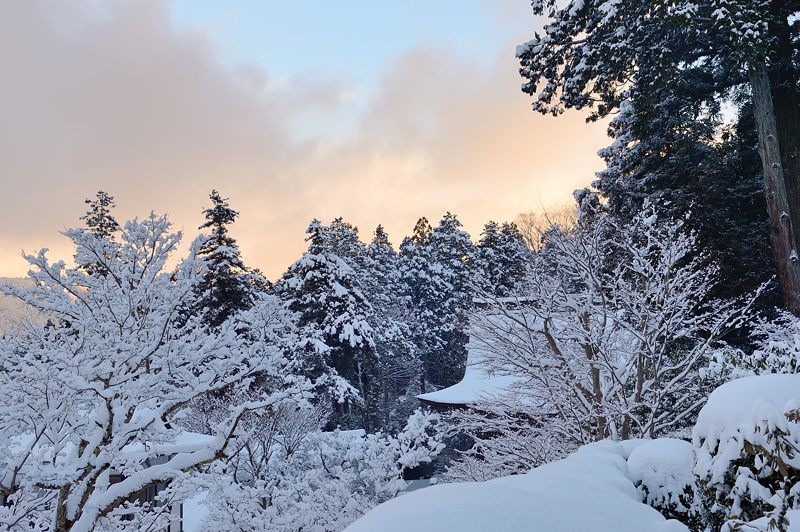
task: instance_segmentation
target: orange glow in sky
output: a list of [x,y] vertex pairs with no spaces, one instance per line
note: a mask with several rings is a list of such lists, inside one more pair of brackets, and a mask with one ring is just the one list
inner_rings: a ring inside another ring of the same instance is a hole
[[[0,87],[0,169],[5,202],[0,212],[0,276],[20,276],[27,270],[19,252],[50,248],[51,258],[70,259],[72,251],[58,231],[77,223],[84,210],[83,200],[102,188],[116,197],[118,219],[167,212],[177,227],[193,238],[210,190],[216,187],[242,215],[231,233],[239,240],[246,262],[275,279],[305,248],[304,230],[312,216],[327,222],[338,215],[358,226],[365,241],[378,223],[385,225],[395,245],[410,232],[417,218],[427,216],[433,223],[446,211],[456,212],[474,239],[487,219],[512,220],[517,213],[568,203],[573,189],[588,184],[602,164],[595,151],[608,143],[604,124],[586,124],[580,112],[556,118],[534,114],[521,90],[513,48],[531,34],[535,23],[523,0],[521,11],[509,12],[509,2],[479,3],[475,9],[496,10],[496,18],[484,22],[500,44],[488,46],[479,61],[455,44],[433,44],[422,38],[387,52],[375,73],[359,74],[336,68],[324,72],[304,67],[295,72],[271,73],[269,65],[235,57],[212,27],[177,26],[167,1],[122,1],[111,3],[77,2],[4,2],[0,7],[0,57],[4,80]],[[282,50],[283,63],[291,64],[291,49]],[[329,60],[320,49],[321,63]],[[527,15],[531,24],[518,22]]]

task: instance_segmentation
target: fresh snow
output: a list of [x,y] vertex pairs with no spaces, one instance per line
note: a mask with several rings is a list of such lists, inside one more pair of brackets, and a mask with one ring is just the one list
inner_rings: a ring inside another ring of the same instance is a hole
[[[768,374],[741,378],[726,383],[713,391],[700,413],[692,433],[695,452],[694,474],[709,487],[714,489],[729,507],[725,510],[728,515],[742,515],[745,503],[755,503],[774,507],[774,512],[781,513],[782,500],[762,479],[762,474],[770,468],[766,460],[775,460],[795,472],[800,469],[800,458],[791,450],[800,447],[800,424],[788,414],[800,408],[800,374]],[[797,485],[789,488],[789,493],[796,493]],[[748,515],[752,518],[761,516]]]
[[638,491],[626,474],[625,449],[610,440],[584,446],[568,458],[542,466],[522,475],[502,477],[485,482],[444,484],[409,493],[378,506],[348,528],[347,532],[440,532],[446,530],[465,532],[505,531],[524,532],[571,532],[585,530],[623,532],[683,532],[689,529],[675,520],[666,520],[660,513],[640,502]]
[[749,427],[753,427],[763,421],[780,422],[785,411],[800,408],[800,374],[770,374],[766,375],[744,377],[724,384],[711,393],[706,404],[700,412],[693,433],[695,438],[705,439],[710,436],[726,433],[730,434]]
[[[787,520],[790,522],[786,532],[800,532],[800,510],[789,510],[786,515]],[[774,532],[774,528],[770,531],[769,526],[768,519],[765,517],[749,523],[749,528],[745,529],[747,532]]]
[[479,402],[507,394],[519,379],[512,376],[491,374],[481,365],[468,362],[463,379],[454,385],[440,390],[418,395],[418,399],[430,402],[443,404],[462,405]]
[[788,422],[785,413],[800,407],[800,374],[774,374],[744,377],[724,384],[712,392],[706,404],[700,412],[692,434],[695,446],[711,451],[718,443],[733,440],[741,444],[742,438],[752,442],[756,428],[765,424],[773,429],[786,426]]
[[662,438],[653,440],[639,440],[643,443],[636,446],[630,454],[627,461],[628,471],[628,477],[636,484],[646,489],[648,502],[662,507],[672,504],[679,508],[683,508],[683,503],[679,499],[679,495],[683,493],[685,487],[693,485],[694,481],[693,475],[694,453],[692,444],[686,441],[672,438]]
[[203,524],[209,512],[206,504],[207,491],[203,491],[184,501],[182,512],[182,523],[184,532],[203,532]]

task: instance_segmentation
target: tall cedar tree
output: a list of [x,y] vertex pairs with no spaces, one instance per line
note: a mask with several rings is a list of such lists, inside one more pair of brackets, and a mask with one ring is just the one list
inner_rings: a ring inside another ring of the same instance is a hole
[[400,429],[417,402],[409,398],[417,388],[408,386],[419,381],[413,378],[419,374],[419,361],[416,357],[407,321],[409,313],[404,301],[396,297],[399,290],[399,273],[397,269],[398,258],[383,228],[379,226],[370,245],[366,247],[359,238],[357,228],[339,216],[326,226],[320,225],[320,237],[325,255],[339,258],[351,268],[353,287],[359,291],[369,304],[365,309],[366,322],[372,330],[374,352],[368,351],[363,353],[361,365],[361,377],[351,383],[361,391],[363,402],[354,413],[361,416],[361,425],[368,430],[377,429],[395,431]]
[[603,0],[532,0],[534,14],[545,17],[544,33],[517,48],[524,79],[523,91],[534,97],[533,109],[543,113],[561,114],[567,108],[582,109],[596,105],[590,119],[606,116],[618,109],[623,101],[629,100],[640,113],[669,104],[674,88],[679,90],[687,79],[705,95],[699,100],[707,109],[717,109],[722,98],[741,88],[751,92],[770,223],[770,233],[786,308],[800,312],[800,194],[800,109],[798,97],[797,39],[800,26],[792,22],[798,10],[794,0],[679,0],[666,3],[655,0],[636,0],[616,5]]
[[195,289],[196,298],[195,312],[201,316],[204,324],[213,328],[218,327],[230,317],[240,311],[250,308],[253,304],[254,296],[248,271],[242,260],[237,241],[229,235],[228,226],[234,223],[239,213],[231,208],[228,203],[228,198],[223,198],[215,189],[209,196],[213,205],[204,211],[206,222],[200,226],[201,230],[210,229],[211,233],[203,243],[198,254],[205,261],[207,268],[202,281]]
[[383,227],[379,225],[374,232],[372,241],[366,248],[360,282],[362,289],[369,299],[374,310],[368,319],[375,332],[375,341],[378,358],[377,364],[381,422],[384,430],[392,432],[401,429],[405,421],[418,404],[414,396],[420,392],[418,384],[421,371],[421,364],[414,346],[410,326],[412,310],[405,299],[398,296],[402,291],[399,263],[400,259]]
[[[692,214],[686,221],[688,228],[696,231],[699,245],[719,265],[721,282],[710,292],[713,297],[735,298],[753,290],[776,275],[776,265],[769,238],[769,224],[751,106],[743,94],[736,122],[723,124],[718,113],[702,113],[696,96],[705,94],[703,85],[698,82],[693,89],[665,95],[660,106],[639,110],[630,102],[624,102],[618,115],[611,121],[609,130],[615,142],[600,152],[608,165],[593,184],[606,199],[609,212],[622,223],[630,223],[646,201],[659,207],[661,214],[676,219]],[[781,304],[779,291],[774,288],[758,302],[765,308]]]
[[518,283],[524,278],[527,264],[530,258],[530,252],[521,233],[515,224],[511,223],[500,224],[492,221],[485,224],[480,240],[475,248],[475,264],[477,283],[481,290],[494,296],[502,297],[514,295]]
[[[300,355],[307,375],[318,380],[320,375],[334,374],[344,378],[350,384],[349,388],[336,387],[325,391],[331,398],[336,411],[331,424],[349,428],[363,428],[373,431],[379,423],[377,406],[375,374],[376,358],[373,330],[367,319],[373,308],[357,285],[355,270],[336,254],[327,249],[332,237],[326,226],[313,219],[307,230],[308,249],[301,258],[292,264],[275,287],[278,294],[292,311],[298,313],[300,332],[304,342]],[[331,231],[347,232],[344,222],[340,220]],[[354,400],[357,395],[361,400]]]
[[442,219],[435,229],[431,230],[428,221],[422,217],[417,223],[412,236],[406,239],[401,247],[401,265],[405,294],[413,309],[412,330],[415,344],[423,363],[420,387],[424,392],[430,384],[434,387],[450,386],[461,379],[465,371],[468,315],[472,301],[472,291],[471,286],[473,246],[468,234],[461,229],[461,225],[456,216],[448,212]]

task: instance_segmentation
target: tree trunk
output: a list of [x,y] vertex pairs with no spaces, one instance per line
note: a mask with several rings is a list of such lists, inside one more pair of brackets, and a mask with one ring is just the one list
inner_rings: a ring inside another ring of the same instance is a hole
[[68,532],[72,524],[67,518],[66,503],[70,490],[70,486],[64,486],[59,489],[59,491],[56,503],[56,512],[54,528],[54,532]]
[[[781,117],[782,126],[787,131],[779,132],[773,100],[772,84],[764,61],[751,66],[750,80],[751,84],[755,119],[758,131],[760,156],[762,161],[766,199],[771,228],[770,233],[776,256],[779,280],[782,286],[785,308],[796,314],[800,314],[800,262],[798,258],[799,248],[796,229],[800,226],[800,161],[797,156],[800,151],[796,130],[798,124],[786,123],[786,117]],[[786,98],[780,98],[781,107],[790,104]],[[790,117],[797,114],[796,108],[792,114],[786,113]],[[781,112],[788,111],[782,107]]]

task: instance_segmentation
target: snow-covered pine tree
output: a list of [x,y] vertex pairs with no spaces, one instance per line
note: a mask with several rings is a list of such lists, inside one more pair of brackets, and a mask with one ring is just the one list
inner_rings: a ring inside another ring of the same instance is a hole
[[[121,229],[118,223],[115,219],[111,211],[115,206],[114,197],[103,191],[98,191],[96,195],[95,199],[85,198],[84,203],[90,207],[87,212],[79,219],[85,223],[86,230],[97,237],[106,239],[110,242],[114,241],[114,235]],[[81,268],[88,273],[102,273],[103,270],[98,267],[99,260],[95,260],[91,258],[87,258],[86,262],[78,263]],[[111,257],[104,257],[108,259]]]
[[412,330],[416,347],[422,360],[424,369],[421,381],[421,389],[425,390],[429,384],[435,387],[448,386],[458,382],[463,375],[465,366],[468,319],[468,314],[472,301],[472,291],[470,287],[471,267],[470,258],[473,254],[473,246],[468,234],[461,229],[461,224],[455,215],[447,213],[433,231],[425,218],[418,220],[412,237],[406,239],[401,248],[401,268],[405,294],[409,299],[413,315]]
[[321,226],[322,231],[321,234],[326,252],[332,253],[355,267],[361,265],[366,246],[360,240],[358,234],[358,228],[347,222],[341,216],[333,220],[328,226]]
[[474,268],[476,272],[476,283],[480,290],[498,296],[508,296],[513,294],[518,283],[524,278],[527,263],[530,258],[530,250],[525,244],[523,236],[515,224],[511,223],[496,224],[493,220],[485,224],[480,240],[475,248],[474,261]]
[[421,217],[416,223],[411,236],[404,239],[402,247],[408,245],[416,245],[421,246],[426,245],[433,229],[426,217]]
[[373,308],[356,283],[356,271],[341,258],[327,249],[326,228],[315,218],[307,229],[308,250],[288,270],[276,284],[275,289],[289,309],[299,314],[300,337],[303,343],[301,355],[308,376],[315,378],[327,373],[340,376],[350,383],[350,387],[337,386],[325,391],[333,401],[337,411],[333,422],[348,428],[359,427],[373,429],[379,425],[375,376],[377,362],[373,330],[368,321]]
[[120,227],[110,211],[115,207],[114,197],[103,191],[98,191],[95,199],[86,198],[83,202],[89,206],[87,213],[80,218],[85,224],[87,228],[91,233],[100,238],[112,239],[113,235],[120,230]]
[[475,248],[475,253],[474,260],[476,272],[477,282],[482,291],[494,292],[493,288],[497,285],[496,281],[499,277],[499,267],[496,255],[500,239],[500,228],[497,222],[491,220],[485,224],[478,242]]
[[423,311],[424,297],[427,288],[431,261],[427,245],[432,229],[427,219],[423,216],[416,223],[411,236],[405,238],[400,247],[399,260],[399,268],[402,293],[410,312],[408,322],[416,352],[421,364],[421,370],[419,376],[419,388],[422,393],[429,391],[430,386],[429,367],[431,355],[437,343],[437,338],[435,332],[428,329],[422,315]]
[[254,299],[252,277],[243,262],[237,242],[229,233],[228,227],[235,222],[239,213],[231,208],[228,203],[228,198],[223,198],[215,189],[208,195],[213,205],[203,212],[206,222],[200,226],[200,230],[209,229],[211,233],[201,246],[198,255],[205,260],[207,268],[202,281],[196,288],[196,300],[194,304],[194,312],[201,316],[203,323],[210,327],[218,327],[233,315],[252,306]]
[[655,0],[637,0],[620,5],[601,0],[533,0],[534,14],[545,17],[544,31],[517,49],[525,82],[522,90],[534,97],[533,109],[543,113],[562,114],[566,108],[585,109],[598,103],[590,118],[595,119],[613,113],[623,101],[631,101],[637,112],[647,112],[669,104],[674,88],[680,88],[683,80],[692,80],[687,89],[706,96],[696,101],[701,112],[717,109],[723,97],[742,89],[751,91],[772,239],[786,308],[800,312],[800,261],[795,260],[800,241],[800,160],[793,155],[800,151],[800,102],[797,88],[800,77],[797,61],[798,41],[797,6],[789,0],[683,0],[666,3]]
[[380,387],[381,404],[380,413],[384,429],[394,432],[402,427],[411,412],[419,404],[414,396],[419,392],[419,375],[421,371],[421,362],[417,355],[409,325],[411,313],[407,301],[400,296],[402,292],[398,254],[394,249],[383,227],[379,225],[375,230],[372,242],[367,246],[360,281],[362,289],[368,296],[373,308],[369,321],[373,328],[378,358],[377,368],[379,373],[376,381]]

